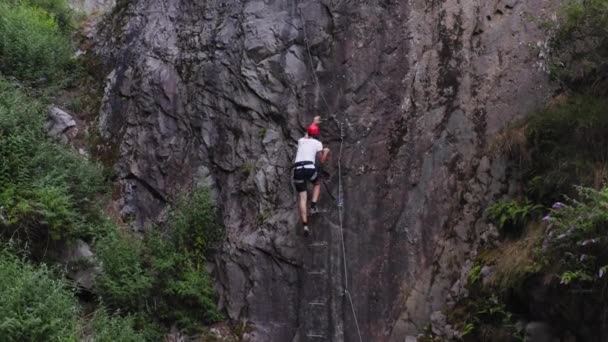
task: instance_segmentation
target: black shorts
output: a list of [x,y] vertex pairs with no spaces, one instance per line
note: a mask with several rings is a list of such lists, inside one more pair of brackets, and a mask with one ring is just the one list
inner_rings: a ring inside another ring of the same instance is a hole
[[296,189],[298,193],[307,191],[307,182],[310,182],[314,184],[318,184],[319,180],[319,174],[316,168],[298,168],[294,170],[294,174],[293,178]]

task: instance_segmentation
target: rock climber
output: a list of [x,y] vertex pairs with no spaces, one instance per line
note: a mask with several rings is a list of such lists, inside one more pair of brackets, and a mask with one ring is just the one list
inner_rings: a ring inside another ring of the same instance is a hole
[[308,181],[313,184],[313,189],[311,206],[310,211],[311,214],[318,212],[317,204],[320,194],[320,166],[316,162],[318,156],[318,161],[321,165],[327,160],[330,150],[326,147],[324,148],[322,144],[317,138],[320,132],[319,125],[321,118],[316,115],[312,124],[308,126],[305,136],[298,140],[298,147],[295,160],[293,178],[296,189],[298,193],[299,211],[303,226],[305,236],[308,236],[310,232],[307,221],[308,216],[307,211],[307,201],[308,197],[307,186]]

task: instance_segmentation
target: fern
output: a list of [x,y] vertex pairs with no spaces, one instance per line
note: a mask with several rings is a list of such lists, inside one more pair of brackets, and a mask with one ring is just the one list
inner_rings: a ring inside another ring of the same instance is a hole
[[540,205],[531,203],[527,200],[520,202],[512,200],[502,200],[495,203],[486,209],[487,218],[496,225],[499,230],[504,234],[511,235],[520,233],[528,222],[540,213],[540,209],[544,208]]

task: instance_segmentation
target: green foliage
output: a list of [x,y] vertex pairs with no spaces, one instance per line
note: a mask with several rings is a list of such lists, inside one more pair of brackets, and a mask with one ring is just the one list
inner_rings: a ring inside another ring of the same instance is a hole
[[33,7],[38,7],[45,10],[50,15],[54,18],[56,23],[63,32],[68,33],[75,29],[76,25],[75,21],[76,19],[76,13],[69,7],[68,1],[64,0],[26,0],[22,1],[28,4]]
[[0,335],[3,341],[76,341],[77,315],[76,302],[71,290],[67,288],[64,282],[54,278],[50,270],[43,265],[34,267],[18,259],[4,248],[0,246]]
[[[531,201],[547,205],[563,199],[563,195],[575,196],[574,185],[600,187],[608,175],[608,152],[604,147],[608,142],[608,101],[603,98],[581,95],[575,95],[566,99],[561,103],[531,115],[525,121],[511,128],[502,139],[506,144],[501,147],[504,151],[508,151],[515,160],[519,160],[520,171],[526,187],[526,195]],[[509,139],[507,135],[513,135],[518,137]]]
[[608,30],[608,0],[567,0],[562,6],[558,13],[558,20],[548,25],[551,35],[549,61],[553,77],[568,86],[578,88],[595,88],[601,90],[602,82],[608,75]]
[[[0,72],[9,76],[14,76],[24,81],[31,82],[53,82],[63,79],[74,65],[72,57],[73,51],[70,40],[67,34],[63,32],[55,19],[55,15],[50,14],[41,7],[34,7],[24,2],[14,1],[0,3],[0,48]],[[50,8],[59,1],[40,1]]]
[[13,237],[15,233],[27,240],[46,240],[47,235],[57,240],[63,237],[79,236],[86,238],[92,234],[91,228],[100,226],[99,212],[96,197],[107,188],[103,170],[98,164],[87,161],[74,152],[47,139],[43,127],[43,120],[46,109],[41,102],[28,97],[12,85],[0,78],[0,232]]
[[478,264],[474,266],[473,266],[470,272],[469,277],[469,283],[470,285],[474,285],[480,278],[481,276],[481,272],[482,266]]
[[156,278],[156,286],[159,290],[155,297],[156,307],[153,313],[165,322],[176,322],[182,328],[190,330],[194,328],[197,323],[211,323],[221,320],[222,318],[216,306],[216,297],[212,282],[209,276],[201,263],[196,263],[177,251],[170,249],[171,245],[165,245],[162,250],[155,250],[156,255],[152,255],[153,265],[152,271]]
[[[142,342],[146,340],[143,334],[135,329],[136,322],[135,317],[130,316],[110,315],[104,309],[100,309],[94,313],[94,315],[90,323],[93,337],[91,340],[97,342]],[[85,337],[84,340],[88,340]]]
[[206,189],[197,189],[190,196],[178,201],[177,208],[171,211],[167,224],[164,228],[165,234],[160,231],[148,233],[143,242],[128,236],[107,238],[98,244],[99,254],[104,270],[97,280],[98,291],[102,296],[104,302],[114,309],[156,318],[160,322],[177,323],[180,328],[191,330],[198,324],[215,322],[222,319],[216,305],[216,297],[212,282],[204,266],[205,259],[222,235],[222,231],[215,208]]
[[509,311],[504,303],[498,296],[494,295],[483,294],[470,300],[465,303],[461,303],[462,306],[459,312],[464,317],[459,317],[459,324],[462,326],[456,326],[461,332],[466,341],[523,341],[523,331],[517,328],[515,316]]
[[267,128],[263,127],[265,128],[261,128],[258,132],[258,136],[260,140],[263,140],[265,137],[267,132]]
[[251,162],[245,162],[240,166],[239,170],[242,176],[246,178],[247,177],[248,177],[255,172],[255,165]]
[[143,265],[143,244],[135,238],[114,234],[98,242],[97,247],[98,256],[102,262],[103,272],[96,278],[96,285],[97,291],[105,303],[115,310],[125,310],[131,312],[136,312],[144,309],[146,305],[146,299],[150,296],[152,288],[152,278]]
[[545,242],[546,247],[542,256],[546,265],[558,274],[563,284],[590,282],[601,284],[605,283],[606,268],[608,257],[605,252],[608,247],[606,236],[608,232],[608,186],[599,191],[588,188],[578,188],[578,200],[570,200],[565,204],[554,210],[545,219],[550,222],[550,230]]
[[522,202],[511,200],[501,200],[496,202],[486,209],[487,218],[496,225],[500,232],[507,235],[512,235],[521,233],[527,223],[540,213],[542,206],[533,204],[526,200]]
[[216,209],[211,199],[208,189],[204,188],[200,188],[192,192],[191,196],[181,199],[176,205],[177,210],[173,210],[169,216],[167,229],[171,232],[171,236],[176,248],[192,255],[197,259],[202,260],[207,253],[221,240],[223,232]]

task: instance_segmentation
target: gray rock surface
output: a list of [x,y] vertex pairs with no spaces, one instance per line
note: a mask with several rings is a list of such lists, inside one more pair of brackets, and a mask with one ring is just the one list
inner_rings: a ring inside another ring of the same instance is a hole
[[61,259],[66,268],[68,277],[75,281],[76,284],[85,289],[91,291],[94,286],[96,276],[100,270],[96,265],[96,260],[94,254],[91,250],[90,246],[85,242],[79,239],[78,239],[73,242],[67,244],[62,248],[63,252]]
[[525,337],[526,341],[541,342],[556,342],[560,340],[554,336],[553,329],[547,323],[541,322],[531,322],[526,325],[525,330]]
[[[248,341],[309,341],[312,311],[307,306],[320,294],[326,305],[318,315],[326,318],[322,330],[327,341],[358,341],[354,319],[342,291],[345,283],[337,209],[331,197],[324,193],[321,205],[332,209],[311,224],[318,234],[310,240],[302,239],[289,177],[296,141],[316,113],[325,117],[321,139],[333,150],[328,187],[337,194],[337,162],[341,127],[345,133],[342,161],[345,206],[344,229],[348,284],[364,341],[402,341],[417,335],[429,323],[433,312],[440,311],[462,293],[462,269],[494,232],[481,218],[486,204],[509,190],[505,161],[487,153],[490,140],[506,124],[540,106],[551,93],[543,67],[533,48],[544,41],[532,18],[550,13],[547,0],[435,1],[250,0],[246,1],[134,0],[115,10],[98,31],[96,52],[106,64],[108,79],[99,121],[102,137],[118,145],[117,170],[122,215],[133,220],[135,229],[145,232],[178,193],[200,184],[212,185],[227,231],[227,238],[215,262],[222,304],[231,319],[249,322]],[[321,258],[325,276],[314,281],[310,274]],[[322,253],[308,245],[312,240],[329,244]],[[313,68],[321,83],[315,84]],[[311,61],[305,43],[310,44]]]
[[76,125],[76,123],[72,116],[60,108],[55,106],[50,106],[48,112],[47,120],[44,127],[48,135],[61,141],[67,143],[69,139],[68,131],[73,129]]
[[116,0],[69,0],[70,6],[75,9],[87,14],[102,14],[110,10],[116,4]]

